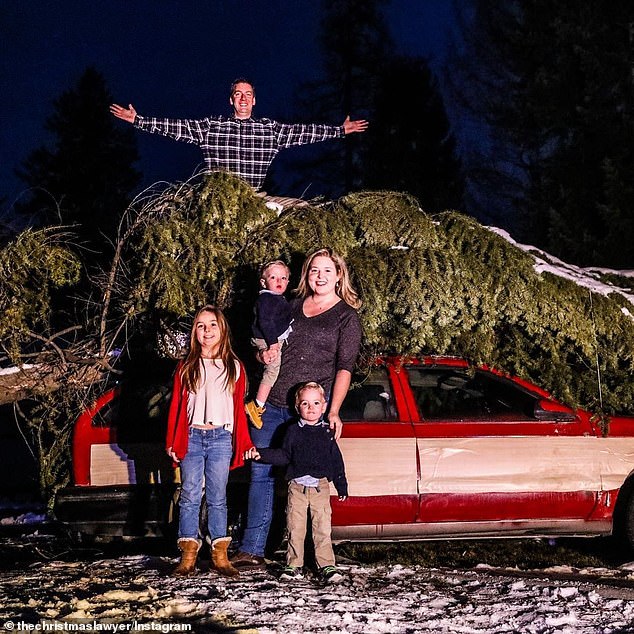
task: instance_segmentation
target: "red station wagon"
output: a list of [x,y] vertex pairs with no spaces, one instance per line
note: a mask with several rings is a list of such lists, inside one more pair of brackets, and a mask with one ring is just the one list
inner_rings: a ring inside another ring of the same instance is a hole
[[[345,425],[339,444],[345,460],[350,497],[340,503],[332,487],[333,541],[397,540],[543,536],[598,536],[619,531],[634,543],[634,417],[611,417],[605,435],[590,412],[570,409],[533,384],[483,367],[474,368],[462,359],[448,357],[381,358],[367,374],[355,378],[340,413]],[[177,486],[175,472],[163,450],[164,418],[170,387],[153,388],[146,393],[135,391],[133,402],[143,404],[144,413],[126,413],[119,389],[110,390],[76,421],[73,442],[73,486],[60,491],[56,503],[56,516],[79,532],[116,535],[140,535],[162,531],[170,524]],[[244,506],[247,468],[231,477],[241,486],[229,495],[229,505]],[[146,421],[130,433],[125,424],[133,419]]]

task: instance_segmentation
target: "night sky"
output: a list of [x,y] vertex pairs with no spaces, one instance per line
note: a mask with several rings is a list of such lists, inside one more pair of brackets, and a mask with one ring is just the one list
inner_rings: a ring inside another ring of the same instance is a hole
[[[141,115],[192,117],[229,113],[228,88],[235,76],[248,76],[258,88],[255,115],[293,121],[294,92],[302,82],[320,77],[321,57],[317,41],[320,12],[319,0],[148,0],[93,2],[86,0],[53,1],[37,0],[0,0],[0,25],[3,43],[0,61],[1,112],[0,141],[0,197],[5,197],[4,212],[25,189],[13,172],[32,150],[49,140],[43,124],[52,111],[52,103],[62,92],[73,88],[85,68],[91,65],[103,74],[116,102],[125,105],[132,103]],[[434,65],[441,65],[451,23],[449,0],[393,0],[384,11],[398,52],[430,57]],[[144,174],[143,187],[157,181],[184,180],[194,172],[201,161],[198,147],[138,132],[137,138],[141,159],[138,166]],[[347,113],[341,113],[341,120],[326,122],[340,125]]]

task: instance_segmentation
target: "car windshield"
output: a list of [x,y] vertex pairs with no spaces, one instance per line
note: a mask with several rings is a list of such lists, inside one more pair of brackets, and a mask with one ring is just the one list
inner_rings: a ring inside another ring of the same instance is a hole
[[507,379],[483,371],[458,368],[448,368],[407,366],[409,381],[417,406],[420,418],[424,420],[535,420],[535,406],[538,398]]

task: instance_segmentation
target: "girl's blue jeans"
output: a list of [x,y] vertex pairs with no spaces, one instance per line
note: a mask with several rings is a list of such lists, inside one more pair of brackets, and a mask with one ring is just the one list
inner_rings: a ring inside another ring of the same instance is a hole
[[[272,518],[275,487],[275,482],[272,472],[272,466],[253,460],[251,466],[251,477],[248,501],[247,521],[240,547],[241,551],[260,556],[264,556],[265,547]],[[256,447],[266,447],[271,446],[271,442],[278,428],[289,420],[292,415],[288,408],[280,408],[268,403],[262,417],[263,424],[261,429],[250,429],[252,441]]]
[[180,512],[178,537],[199,539],[200,511],[204,486],[207,509],[207,527],[210,540],[227,536],[227,502],[226,493],[230,462],[232,455],[232,436],[229,431],[222,429],[211,429],[207,430],[190,427],[187,453],[181,462],[181,476],[182,482],[179,506]]

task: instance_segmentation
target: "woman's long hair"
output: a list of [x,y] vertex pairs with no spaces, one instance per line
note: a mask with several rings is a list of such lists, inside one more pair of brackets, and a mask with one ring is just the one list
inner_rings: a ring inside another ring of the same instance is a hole
[[327,257],[331,259],[335,265],[336,271],[340,278],[336,286],[336,293],[342,300],[355,309],[359,309],[362,303],[356,291],[352,286],[347,266],[344,259],[338,254],[330,248],[320,248],[309,255],[305,260],[302,269],[298,286],[295,291],[301,298],[307,298],[313,294],[308,282],[309,271],[315,258],[321,256]]
[[202,313],[207,312],[211,313],[216,317],[220,332],[220,340],[217,353],[217,357],[222,361],[224,367],[225,381],[224,388],[233,393],[237,377],[236,362],[238,358],[232,349],[229,326],[223,313],[220,309],[212,305],[206,305],[197,312],[194,318],[190,338],[190,345],[189,352],[180,370],[183,383],[189,392],[196,392],[201,383],[201,357],[202,349],[196,334],[196,327],[198,319]]

